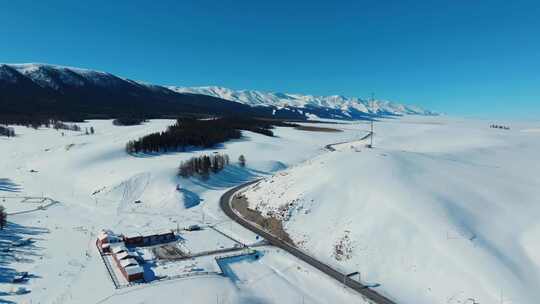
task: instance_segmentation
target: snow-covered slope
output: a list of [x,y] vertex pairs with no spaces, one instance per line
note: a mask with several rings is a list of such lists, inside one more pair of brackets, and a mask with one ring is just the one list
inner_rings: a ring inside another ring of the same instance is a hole
[[168,87],[176,92],[185,92],[208,95],[238,102],[254,106],[267,106],[290,107],[299,108],[308,111],[318,110],[323,113],[329,110],[338,118],[361,118],[362,114],[383,115],[435,115],[435,113],[416,106],[412,106],[394,103],[382,100],[366,100],[355,97],[346,97],[338,95],[328,96],[319,96],[283,93],[269,93],[252,90],[232,90],[227,88],[212,86],[204,87]]
[[538,220],[540,189],[538,153],[540,149],[540,133],[526,132],[536,127],[514,124],[511,130],[491,130],[485,122],[428,117],[411,119],[401,118],[399,122],[376,123],[375,149],[364,148],[365,143],[343,144],[336,146],[337,151],[327,153],[256,184],[246,194],[251,206],[265,214],[285,219],[287,231],[295,242],[314,255],[346,272],[360,271],[362,282],[381,285],[377,289],[401,303],[429,304],[434,303],[462,304],[467,303],[509,303],[538,304],[540,280],[540,224]]
[[76,87],[83,87],[88,84],[91,84],[102,87],[111,87],[120,86],[127,82],[139,86],[143,85],[136,82],[126,79],[121,78],[105,72],[79,68],[37,63],[29,63],[25,64],[3,64],[4,69],[11,68],[29,79],[43,88],[47,88],[55,90],[62,90],[65,86]]

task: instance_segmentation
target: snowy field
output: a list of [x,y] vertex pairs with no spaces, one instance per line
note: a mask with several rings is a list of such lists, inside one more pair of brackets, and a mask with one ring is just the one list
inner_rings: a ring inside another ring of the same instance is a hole
[[325,153],[252,186],[246,193],[251,206],[266,214],[271,213],[286,220],[286,229],[296,243],[322,260],[346,272],[360,271],[362,283],[381,285],[376,289],[400,303],[428,304],[432,303],[465,304],[481,303],[536,304],[540,298],[540,222],[538,218],[540,211],[540,123],[511,123],[511,130],[489,129],[490,122],[439,117],[423,118],[409,117],[399,120],[375,123],[375,149],[367,149],[362,142],[334,146],[338,151]]
[[[87,136],[67,131],[63,137],[56,130],[16,127],[17,138],[0,138],[0,158],[6,160],[0,163],[0,196],[10,197],[4,203],[8,212],[30,211],[9,216],[9,226],[0,233],[0,303],[152,303],[178,300],[179,293],[186,303],[363,303],[359,296],[304,263],[276,248],[261,247],[259,260],[249,257],[232,259],[223,265],[226,275],[211,275],[163,281],[115,290],[94,243],[98,232],[105,227],[119,233],[183,228],[193,224],[212,225],[243,243],[257,243],[256,236],[228,219],[219,208],[218,199],[228,188],[258,177],[268,178],[248,193],[251,205],[263,211],[276,211],[280,206],[287,230],[298,244],[322,260],[343,271],[360,271],[363,284],[380,284],[377,290],[400,303],[445,303],[454,304],[495,303],[532,304],[540,297],[540,268],[539,177],[540,123],[511,123],[512,130],[489,129],[490,122],[440,117],[411,117],[375,123],[375,150],[365,149],[365,142],[353,142],[366,134],[369,128],[365,123],[322,126],[343,129],[338,133],[311,132],[276,127],[274,138],[246,132],[243,138],[209,151],[130,156],[122,150],[128,140],[166,128],[172,121],[156,120],[140,126],[116,127],[109,121],[90,121],[80,125],[96,128],[96,134]],[[181,161],[193,156],[214,151],[226,153],[235,161],[241,153],[247,157],[247,168],[233,165],[206,181],[181,179],[176,176],[176,169]],[[193,251],[231,246],[234,242],[206,228],[203,232],[187,232],[183,235]],[[212,257],[178,263],[161,263],[154,268],[157,275],[172,275],[192,271],[217,271]],[[40,203],[22,203],[27,196],[45,196],[59,202],[44,209],[32,208]],[[15,272],[27,271],[31,276],[25,284],[10,284]],[[322,148],[327,144],[345,141],[354,143],[337,145],[333,153]],[[30,239],[30,243],[20,247],[12,246]],[[183,191],[175,190],[180,183]]]
[[[139,126],[121,127],[113,126],[111,121],[91,121],[79,125],[83,128],[93,126],[97,134],[87,136],[77,132],[64,131],[65,136],[56,130],[43,128],[36,130],[23,127],[15,127],[17,138],[0,138],[0,158],[8,161],[0,162],[0,196],[10,196],[5,208],[10,212],[15,212],[27,207],[20,202],[27,196],[45,196],[59,202],[43,210],[38,208],[30,212],[10,215],[8,227],[0,234],[0,302],[13,303],[122,303],[129,301],[152,303],[177,300],[180,292],[187,303],[244,303],[302,303],[326,303],[335,298],[350,302],[362,303],[357,294],[342,288],[331,288],[339,285],[314,269],[281,251],[269,251],[252,263],[241,260],[229,262],[230,276],[213,275],[167,281],[116,290],[95,246],[96,234],[104,228],[119,232],[139,232],[183,228],[193,224],[213,225],[244,243],[256,243],[256,236],[228,219],[219,209],[218,198],[229,188],[259,176],[267,176],[277,171],[292,167],[324,152],[322,148],[325,144],[353,139],[365,133],[366,124],[333,125],[346,131],[337,133],[315,133],[286,128],[276,128],[276,137],[268,137],[245,131],[242,139],[229,142],[215,150],[153,155],[130,156],[123,151],[126,141],[154,132],[164,130],[172,121],[156,120]],[[181,179],[176,176],[176,169],[181,161],[196,155],[215,151],[228,153],[233,161],[242,153],[247,159],[247,168],[233,165],[206,181]],[[221,234],[203,231],[203,238],[194,238],[198,232],[185,233],[195,250],[231,245]],[[180,270],[192,268],[214,269],[214,265],[201,259],[196,266],[185,263],[177,266]],[[15,284],[10,283],[15,274],[24,271],[29,272],[29,281]],[[158,265],[157,275],[177,274],[179,269],[172,269],[165,265]],[[29,244],[16,248],[12,245],[31,239]],[[176,184],[182,184],[183,191],[176,191]],[[318,289],[317,295],[313,297],[312,289]]]

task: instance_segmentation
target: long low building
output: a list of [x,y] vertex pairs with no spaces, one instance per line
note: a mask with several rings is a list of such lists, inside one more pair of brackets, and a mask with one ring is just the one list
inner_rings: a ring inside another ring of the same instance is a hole
[[123,235],[122,238],[125,244],[129,246],[146,246],[175,241],[176,238],[172,230],[165,230],[146,234],[142,234],[137,232],[135,233],[128,233]]

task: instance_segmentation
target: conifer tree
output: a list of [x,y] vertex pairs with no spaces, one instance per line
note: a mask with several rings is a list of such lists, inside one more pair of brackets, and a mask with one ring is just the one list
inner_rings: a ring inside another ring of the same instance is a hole
[[4,229],[4,228],[7,224],[7,214],[4,207],[1,204],[0,206],[0,229]]
[[240,155],[238,159],[239,164],[241,167],[245,167],[246,163],[246,159],[245,159],[244,155]]

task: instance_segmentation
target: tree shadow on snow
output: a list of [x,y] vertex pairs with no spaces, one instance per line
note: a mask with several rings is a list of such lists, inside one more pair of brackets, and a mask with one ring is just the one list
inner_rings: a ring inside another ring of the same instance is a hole
[[237,303],[244,304],[268,304],[272,303],[271,301],[261,298],[260,298],[255,295],[242,295],[241,297],[240,295],[239,302]]
[[229,188],[252,180],[258,177],[263,174],[268,174],[267,172],[259,171],[250,169],[246,167],[242,167],[235,165],[231,165],[226,167],[220,172],[216,174],[210,176],[207,180],[203,180],[196,178],[192,178],[191,181],[194,184],[207,189],[213,190],[217,190]]
[[195,192],[190,191],[186,189],[181,189],[180,191],[182,194],[184,198],[184,207],[188,209],[196,206],[199,205],[202,200]]
[[10,179],[6,178],[0,178],[0,191],[13,192],[20,192],[21,187],[18,185],[12,182]]
[[[41,254],[38,253],[43,249],[35,245],[35,241],[40,239],[40,235],[50,232],[44,228],[23,226],[10,222],[7,225],[3,230],[0,230],[0,283],[11,283],[13,278],[18,274],[17,269],[13,268],[12,264],[17,263],[32,263],[37,259],[41,258]],[[40,278],[40,276],[29,274],[28,279]],[[27,282],[22,282],[23,284]]]
[[[7,300],[0,298],[0,304],[14,304],[17,302]],[[4,292],[0,292],[0,297],[5,296],[11,295],[11,294]]]

